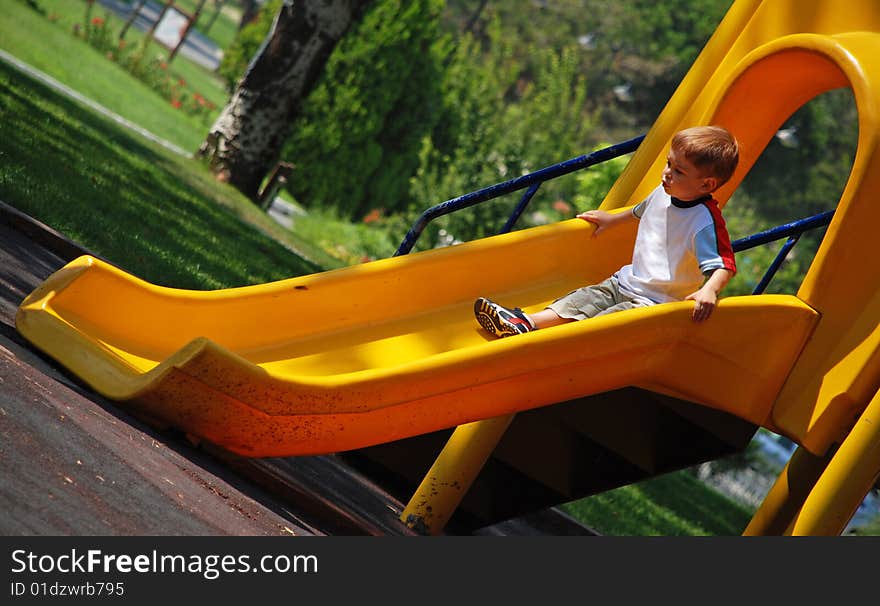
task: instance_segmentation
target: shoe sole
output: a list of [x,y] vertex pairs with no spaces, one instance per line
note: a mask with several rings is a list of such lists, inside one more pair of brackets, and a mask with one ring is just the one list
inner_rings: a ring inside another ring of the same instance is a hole
[[478,298],[474,304],[474,312],[476,319],[483,329],[498,337],[502,337],[520,334],[517,330],[506,325],[498,315],[491,302],[484,298]]

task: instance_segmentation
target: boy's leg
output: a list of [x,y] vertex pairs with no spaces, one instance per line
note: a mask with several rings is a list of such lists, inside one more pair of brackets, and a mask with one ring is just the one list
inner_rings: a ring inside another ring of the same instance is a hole
[[616,277],[612,277],[600,283],[578,289],[556,300],[541,311],[526,314],[519,308],[507,308],[481,297],[474,302],[474,314],[483,328],[497,336],[506,336],[528,332],[536,329],[549,327],[619,311],[649,305],[642,301],[629,299],[621,294],[617,285]]
[[[580,288],[569,293],[553,302],[544,310],[556,315],[562,322],[566,321],[581,320],[593,317],[620,302],[620,294],[616,284],[616,279],[612,277],[600,283]],[[547,319],[552,322],[552,317],[548,315]]]
[[649,306],[645,303],[640,301],[630,300],[625,300],[598,313],[592,317],[596,317],[625,310]]
[[546,328],[574,321],[574,318],[565,318],[560,316],[553,310],[549,308],[546,308],[540,311],[527,314],[527,317],[531,319],[536,329],[537,328]]
[[477,299],[474,305],[474,313],[479,323],[488,331],[498,336],[506,336],[528,332],[535,329],[546,328],[607,313],[643,305],[622,296],[617,285],[616,277],[612,276],[603,282],[578,289],[556,300],[541,311],[527,314],[518,308],[506,308],[482,297]]

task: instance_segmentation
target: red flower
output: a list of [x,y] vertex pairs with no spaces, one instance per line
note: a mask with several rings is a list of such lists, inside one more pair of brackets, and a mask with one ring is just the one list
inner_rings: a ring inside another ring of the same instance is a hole
[[98,17],[94,17],[91,21],[92,25],[98,26],[102,26],[104,25],[104,21],[102,18]]
[[373,209],[362,219],[363,223],[368,224],[378,221],[382,218],[382,209]]
[[559,200],[554,201],[552,205],[553,209],[563,214],[569,213],[571,210],[571,206],[565,201],[561,199],[557,199]]
[[172,99],[171,101],[171,105],[177,109],[180,109],[182,105],[180,101],[176,99]]

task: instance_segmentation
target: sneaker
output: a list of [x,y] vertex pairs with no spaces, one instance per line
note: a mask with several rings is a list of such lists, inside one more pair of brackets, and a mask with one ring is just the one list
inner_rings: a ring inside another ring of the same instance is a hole
[[479,324],[487,331],[498,337],[502,337],[529,332],[535,330],[520,308],[509,309],[480,296],[474,303],[474,314]]

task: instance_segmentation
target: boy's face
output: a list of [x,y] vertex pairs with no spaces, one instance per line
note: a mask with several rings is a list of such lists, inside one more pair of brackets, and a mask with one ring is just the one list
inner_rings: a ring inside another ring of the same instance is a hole
[[717,178],[707,175],[692,164],[682,152],[670,149],[667,156],[667,164],[662,174],[662,186],[668,195],[685,201],[693,200],[710,193],[717,188]]

